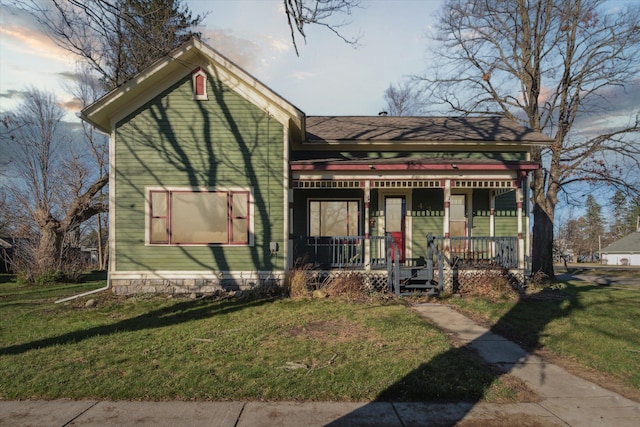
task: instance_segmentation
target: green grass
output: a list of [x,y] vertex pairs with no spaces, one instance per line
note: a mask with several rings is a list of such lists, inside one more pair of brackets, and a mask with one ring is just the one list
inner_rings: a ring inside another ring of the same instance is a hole
[[640,391],[640,287],[622,286],[610,287],[577,281],[567,283],[554,285],[555,290],[545,294],[550,298],[525,298],[518,301],[489,302],[481,298],[452,299],[448,301],[474,317],[483,319],[490,324],[495,332],[516,340],[529,350],[540,348],[549,350],[565,359],[595,370],[620,380],[626,385]]
[[349,303],[335,300],[233,299],[218,301],[142,296],[124,299],[105,292],[90,297],[98,300],[95,307],[85,307],[86,298],[63,304],[52,304],[55,299],[103,286],[104,282],[75,285],[64,284],[43,288],[24,287],[5,281],[0,287],[0,399],[59,398],[133,399],[266,400],[326,400],[330,401],[391,400],[514,400],[519,390],[509,381],[498,378],[483,365],[454,348],[445,335],[422,320],[403,304],[392,302]]

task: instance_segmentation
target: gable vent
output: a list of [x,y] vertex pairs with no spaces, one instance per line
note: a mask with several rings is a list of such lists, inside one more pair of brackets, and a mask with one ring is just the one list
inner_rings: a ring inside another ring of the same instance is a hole
[[193,94],[193,100],[208,100],[207,81],[207,75],[203,69],[200,67],[192,72]]

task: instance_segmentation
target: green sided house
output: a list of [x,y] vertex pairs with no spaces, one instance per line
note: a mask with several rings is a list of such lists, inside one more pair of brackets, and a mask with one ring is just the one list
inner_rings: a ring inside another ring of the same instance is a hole
[[315,271],[359,271],[374,285],[394,287],[396,291],[412,287],[451,289],[460,272],[496,267],[525,278],[529,256],[528,174],[539,166],[530,160],[531,148],[552,143],[547,137],[502,117],[326,117],[308,116],[203,42],[194,38],[82,111],[83,119],[110,135],[110,255],[109,282],[115,293],[207,293],[223,288],[246,288],[268,282],[281,282],[288,270],[300,264],[313,265]]

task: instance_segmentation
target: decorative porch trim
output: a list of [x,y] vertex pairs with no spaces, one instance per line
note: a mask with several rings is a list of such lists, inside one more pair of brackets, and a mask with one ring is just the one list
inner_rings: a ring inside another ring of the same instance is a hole
[[364,186],[361,180],[314,180],[294,179],[291,184],[291,188],[296,189],[331,188],[363,188]]
[[[317,179],[299,178],[291,180],[291,188],[296,189],[324,189],[347,188],[364,188],[368,180],[371,189],[390,188],[445,188],[444,180],[440,179],[420,180],[376,179],[366,180],[368,179]],[[451,181],[451,188],[461,188],[470,189],[474,188],[485,189],[497,189],[496,195],[502,194],[512,191],[518,187],[513,180],[478,179],[470,180],[463,180],[457,179]]]
[[439,179],[435,180],[371,180],[371,188],[442,188],[442,181]]
[[452,188],[481,188],[504,189],[513,189],[517,188],[517,187],[513,180],[463,180],[457,179],[452,181]]

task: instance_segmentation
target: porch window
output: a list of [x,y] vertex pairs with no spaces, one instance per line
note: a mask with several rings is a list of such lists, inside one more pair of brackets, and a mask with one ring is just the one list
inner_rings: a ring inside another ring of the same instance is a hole
[[356,200],[311,200],[309,203],[309,232],[311,236],[352,236],[359,235],[359,202]]
[[250,228],[250,191],[167,190],[150,190],[149,195],[149,235],[148,242],[152,244],[249,244]]

